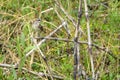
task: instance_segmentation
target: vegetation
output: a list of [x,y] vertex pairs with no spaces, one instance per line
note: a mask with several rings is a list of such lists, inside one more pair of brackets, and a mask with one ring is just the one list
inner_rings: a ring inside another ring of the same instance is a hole
[[[74,21],[76,26],[77,25],[79,2],[79,0],[0,0],[0,57],[0,80],[39,80],[37,79],[44,80],[51,80],[52,78],[56,80],[62,79],[63,80],[73,80],[74,64],[74,59],[73,55],[74,51],[74,42],[75,30]],[[92,53],[96,80],[120,80],[120,4],[119,0],[87,0],[88,2],[89,16],[90,26],[92,45]],[[80,35],[80,39],[81,43],[79,44],[80,54],[80,68],[82,72],[80,76],[81,80],[89,79],[92,80],[92,74],[93,76],[88,50],[88,46],[86,42],[88,41],[85,12],[84,1],[82,3],[82,16],[80,19],[80,26],[83,32]],[[34,31],[32,28],[32,23],[38,18],[42,19],[41,20],[40,24],[43,26],[41,31]],[[65,20],[67,23],[68,29],[66,30],[64,26],[59,29],[51,36],[47,37],[50,33],[58,28]],[[37,38],[38,43],[43,40],[42,44],[38,47],[34,40]],[[25,56],[32,50],[34,50],[31,55]],[[43,53],[45,56],[45,58],[39,55]],[[36,32],[40,36],[35,36]],[[70,29],[70,35],[68,34]],[[31,60],[33,56],[33,61]],[[32,35],[33,32],[33,37]]]

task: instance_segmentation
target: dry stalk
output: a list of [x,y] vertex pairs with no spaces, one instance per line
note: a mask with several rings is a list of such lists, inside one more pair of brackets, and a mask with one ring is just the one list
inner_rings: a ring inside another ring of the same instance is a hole
[[48,8],[50,9],[47,9],[43,11],[41,11],[41,14],[48,12],[54,9],[52,8]]
[[[32,65],[34,60],[34,52],[31,56],[30,65],[30,69],[32,69]],[[38,33],[36,31],[35,36],[38,37]],[[31,35],[33,37],[34,32],[32,32]],[[37,39],[35,41],[37,44]]]
[[31,56],[30,65],[30,69],[32,69],[32,65],[34,60],[34,52]]
[[[31,70],[25,69],[27,68],[22,67],[22,70],[34,75],[35,75],[41,78],[42,77],[46,77],[44,76],[50,77],[50,75],[48,74],[46,74],[42,72],[36,72]],[[10,68],[8,69],[12,68],[17,69],[16,65],[6,64],[1,64],[0,62],[0,67]],[[54,75],[52,75],[54,78],[62,80],[65,78],[60,76]]]
[[90,27],[89,22],[90,24],[88,12],[87,2],[88,1],[84,0],[85,12],[85,14],[87,22],[87,27],[88,39],[88,52],[90,56],[90,59],[92,71],[92,78],[94,79],[95,78],[94,67],[93,60],[92,49],[92,45],[90,33]]
[[[104,47],[102,47],[96,44],[92,43],[91,43],[93,47],[97,48],[96,49],[104,51],[105,52],[109,54],[107,55],[109,55],[115,59],[118,59],[110,50]],[[55,40],[59,41],[72,42],[74,42],[74,40],[71,40],[66,38],[62,38],[50,37],[45,38],[47,37],[34,37],[37,39],[42,39],[53,40],[57,41]],[[84,44],[88,45],[88,42],[86,41],[78,41],[79,44]],[[120,59],[119,58],[119,60],[120,60]]]
[[[73,17],[68,14],[60,3],[59,0],[55,0],[55,1],[57,5],[67,17],[73,24],[75,28],[76,26],[77,28],[77,24],[73,18]],[[83,30],[80,28],[78,29],[84,34]]]
[[60,3],[60,2],[57,1],[59,0],[55,0],[55,1],[57,5],[63,12],[73,24],[76,28],[76,23],[74,19],[72,18],[73,17],[68,14]]
[[[67,24],[63,26],[65,27],[64,28],[68,36],[67,35],[68,39],[69,39],[71,35],[70,30],[68,27],[68,24]],[[56,6],[58,5],[55,5],[55,11],[57,15],[61,21],[61,22],[65,21],[60,15],[57,10],[56,8],[58,8]],[[69,43],[68,41],[66,45],[67,49],[69,49]],[[66,23],[67,23],[67,22],[66,21]],[[68,54],[69,56],[69,53]]]
[[79,46],[78,40],[79,42],[79,38],[80,34],[79,36],[80,32],[79,30],[80,28],[80,21],[82,14],[82,0],[79,0],[79,4],[78,15],[78,21],[75,33],[74,42],[74,80],[78,80],[81,74],[80,67],[79,63],[80,64],[79,60],[80,60]]
[[[44,37],[36,37],[36,39],[45,39],[49,40],[53,40],[57,41],[55,40],[59,41],[72,42],[74,42],[74,40],[66,39],[68,38],[63,38],[51,37],[46,38]],[[84,41],[79,41],[76,43],[83,44],[88,44],[88,42]],[[96,44],[96,46],[97,46],[97,45]]]
[[35,39],[32,37],[31,36],[33,43],[34,41],[34,44],[38,50],[41,56],[45,63],[47,67],[47,69],[51,79],[53,80],[52,73],[48,64],[47,60],[45,56],[37,44],[36,39]]
[[[64,28],[68,35],[69,38],[70,35],[70,29],[68,27],[67,21],[65,26],[64,24]],[[65,21],[60,15],[57,10],[56,8],[58,8],[56,6],[58,5],[55,5],[55,11],[57,15],[61,21],[61,22]]]

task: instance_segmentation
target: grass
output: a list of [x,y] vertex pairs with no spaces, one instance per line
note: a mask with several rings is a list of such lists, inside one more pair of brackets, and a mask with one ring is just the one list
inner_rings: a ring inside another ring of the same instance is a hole
[[[38,51],[33,52],[35,55],[34,60],[32,65],[32,69],[30,69],[30,64],[31,56],[25,58],[26,53],[30,51],[30,50],[34,48],[33,42],[32,42],[30,37],[32,32],[31,23],[36,17],[42,19],[42,20],[41,24],[45,27],[43,28],[46,32],[47,33],[42,32],[39,34],[43,37],[46,36],[55,29],[61,24],[61,21],[55,11],[56,10],[52,10],[48,12],[44,13],[39,13],[41,12],[52,7],[55,8],[55,2],[52,0],[35,0],[37,1],[29,0],[0,0],[0,54],[0,63],[4,63],[9,64],[11,65],[17,63],[21,58],[22,60],[17,68],[19,69],[11,68],[6,68],[0,67],[0,79],[3,80],[24,79],[24,78],[28,80],[35,80],[39,79],[43,80],[47,79],[49,80],[49,78],[45,77],[39,77],[30,73],[23,71],[22,68],[24,67],[28,69],[33,71],[38,72],[48,73],[46,67],[45,63],[39,55]],[[119,75],[120,69],[120,61],[119,63],[120,57],[120,22],[120,11],[119,13],[120,8],[120,4],[118,0],[115,1],[113,0],[106,1],[102,0],[99,2],[93,0],[89,0],[87,4],[91,7],[90,9],[89,7],[91,32],[92,42],[102,47],[108,48],[116,57],[115,59],[106,52],[99,50],[94,47],[93,48],[93,55],[94,61],[95,73],[99,75],[98,80],[119,80],[120,78],[120,73]],[[64,80],[73,80],[73,64],[74,60],[72,54],[73,43],[71,42],[70,41],[69,45],[65,42],[61,41],[49,40],[45,41],[40,47],[41,51],[42,50],[46,57],[53,73],[53,74],[58,75],[64,77]],[[80,63],[90,79],[92,75],[89,56],[87,50],[87,45],[80,45]],[[77,1],[67,0],[66,1],[60,0],[61,3],[64,9],[77,21],[78,8],[78,4],[79,5]],[[65,19],[68,22],[68,26],[71,32],[71,39],[75,38],[74,37],[75,28],[74,28],[72,23],[60,9],[59,7],[55,9],[57,9],[61,17]],[[80,40],[85,41],[87,41],[86,22],[84,14],[83,15],[81,21],[81,26],[85,34],[85,35],[81,36]],[[64,28],[62,28],[51,37],[67,38],[67,34]],[[94,7],[95,4],[100,4],[96,7]],[[108,8],[104,7],[104,5],[109,7]],[[104,4],[105,1],[108,4]],[[71,54],[68,57],[67,54]],[[81,79],[84,80],[83,76]]]

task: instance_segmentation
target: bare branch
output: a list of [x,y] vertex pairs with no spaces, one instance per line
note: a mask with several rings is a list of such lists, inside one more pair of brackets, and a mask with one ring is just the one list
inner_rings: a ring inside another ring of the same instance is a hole
[[74,42],[74,80],[78,80],[81,74],[80,67],[79,63],[80,64],[79,60],[80,60],[79,46],[79,44],[77,43],[79,40],[79,35],[80,37],[79,33],[80,34],[79,28],[80,30],[80,21],[82,14],[82,0],[79,0],[79,4],[78,15],[78,21],[75,33]]
[[[42,39],[55,40],[68,42],[74,42],[74,40],[71,40],[66,38],[62,38],[50,37],[45,38],[47,37],[36,37],[36,39]],[[84,41],[79,41],[76,43],[83,44],[88,44],[88,42]],[[96,46],[97,46],[97,45],[96,44]]]
[[52,74],[49,66],[46,58],[45,55],[44,55],[39,47],[36,42],[36,38],[35,40],[32,36],[32,41],[33,39],[34,44],[38,50],[41,56],[45,63],[47,67],[48,71],[49,74],[51,79],[53,80]]
[[[42,72],[35,72],[27,69],[23,67],[22,70],[23,70],[29,73],[37,76],[41,78],[42,77],[46,77],[44,76],[50,77],[50,75],[48,74],[46,74]],[[13,68],[17,69],[18,68],[14,65],[8,64],[1,64],[0,62],[0,67]],[[51,76],[54,77],[54,78],[63,80],[65,78],[60,76],[54,75]]]
[[[63,12],[72,23],[73,23],[74,27],[77,27],[77,24],[73,18],[73,17],[68,14],[60,3],[59,0],[55,0],[55,1],[57,5]],[[84,34],[83,30],[80,28],[78,29]]]
[[85,0],[84,0],[85,12],[85,14],[87,22],[87,26],[88,38],[88,50],[90,57],[91,64],[92,72],[92,78],[94,79],[95,78],[94,67],[93,60],[92,49],[92,45],[90,33],[90,27],[89,22],[90,24],[89,20],[88,9],[87,5],[87,1]]
[[[92,46],[96,48],[97,49],[101,50],[107,53],[109,53],[107,54],[111,56],[115,59],[117,59],[117,57],[109,50],[111,49],[107,49],[104,47],[102,47],[96,44],[92,43]],[[62,38],[50,37],[45,38],[47,37],[34,37],[37,39],[42,39],[53,40],[57,41],[55,40],[59,41],[72,42],[74,42],[74,40],[71,40],[66,38]],[[85,44],[88,45],[88,42],[86,41],[78,41],[77,43],[81,44]]]
[[[70,29],[68,27],[67,21],[65,26],[64,24],[64,29],[65,29],[68,35],[69,37],[70,35]],[[60,15],[57,10],[55,5],[55,11],[57,15],[61,21],[61,22],[65,21]]]

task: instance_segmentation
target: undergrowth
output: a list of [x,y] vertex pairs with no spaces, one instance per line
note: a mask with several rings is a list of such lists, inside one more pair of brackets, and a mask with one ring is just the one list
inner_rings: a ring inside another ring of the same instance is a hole
[[[58,10],[58,12],[62,18],[68,22],[68,26],[71,32],[71,36],[70,39],[74,39],[75,28],[73,24],[62,11],[59,7],[55,8],[55,1],[53,0],[0,0],[0,55],[0,64],[8,64],[13,65],[20,61],[21,59],[21,61],[18,66],[18,69],[12,67],[10,68],[0,67],[0,80],[12,80],[16,79],[21,80],[25,79],[28,80],[35,80],[42,79],[40,80],[51,79],[46,76],[42,77],[37,76],[21,69],[24,67],[28,69],[39,73],[39,72],[48,73],[46,66],[44,62],[40,56],[38,51],[36,49],[34,52],[34,57],[33,62],[30,69],[30,64],[31,56],[28,56],[26,59],[25,56],[30,50],[34,48],[34,44],[31,40],[32,27],[32,21],[33,21],[37,18],[41,18],[41,23],[40,23],[43,27],[43,31],[39,32],[40,37],[44,37],[46,36],[60,25],[62,22],[58,16],[54,9]],[[110,52],[117,57],[114,58],[113,56],[109,55],[109,53],[98,49],[93,46],[92,51],[93,49],[93,55],[95,71],[96,75],[98,75],[98,80],[119,80],[120,78],[120,44],[120,11],[119,13],[120,8],[120,4],[119,0],[99,0],[101,1],[95,0],[88,0],[88,4],[90,19],[91,34],[92,40],[93,43],[99,45],[99,47],[103,47],[110,51]],[[73,69],[74,65],[73,52],[73,42],[69,42],[69,43],[63,41],[53,40],[46,40],[40,47],[46,57],[47,60],[53,75],[57,75],[61,76],[66,80],[73,80]],[[86,74],[90,80],[92,79],[91,76],[92,76],[89,56],[88,51],[88,46],[85,44],[81,44],[80,47],[80,63]],[[77,21],[78,9],[78,5],[79,5],[77,0],[59,0],[64,8],[68,14],[72,16],[75,21]],[[84,14],[84,5],[83,8],[83,13],[81,21],[81,27],[85,35],[81,35],[80,40],[81,41],[87,41],[87,37],[86,20]],[[64,28],[62,28],[56,32],[52,37],[64,38],[68,38],[68,36]],[[53,9],[47,12],[45,12],[41,13],[41,12],[51,8],[53,8]],[[84,77],[81,77],[82,80],[84,80]],[[39,39],[38,41],[42,40],[43,39]]]

